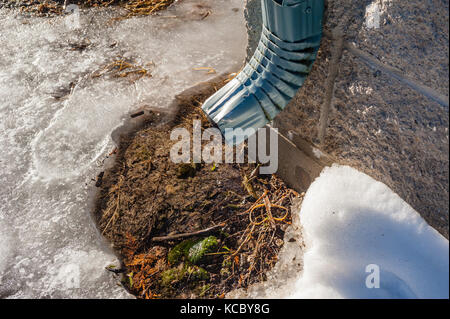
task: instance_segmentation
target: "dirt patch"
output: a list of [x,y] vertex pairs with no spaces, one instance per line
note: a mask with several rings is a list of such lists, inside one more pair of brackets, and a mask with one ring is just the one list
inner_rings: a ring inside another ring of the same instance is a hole
[[284,233],[291,222],[290,206],[299,195],[294,191],[286,187],[282,181],[274,175],[258,175],[257,164],[175,164],[170,159],[170,149],[177,141],[170,141],[170,132],[177,127],[184,127],[192,133],[193,120],[200,120],[204,129],[211,126],[198,106],[225,82],[221,81],[205,85],[192,96],[178,96],[176,103],[179,111],[173,115],[150,111],[139,129],[121,136],[114,166],[102,174],[97,184],[100,188],[95,213],[99,229],[113,245],[123,261],[123,269],[110,271],[125,273],[123,283],[132,293],[141,298],[220,298],[233,289],[242,288],[265,279],[265,273],[273,267],[277,260],[277,255],[283,244]]

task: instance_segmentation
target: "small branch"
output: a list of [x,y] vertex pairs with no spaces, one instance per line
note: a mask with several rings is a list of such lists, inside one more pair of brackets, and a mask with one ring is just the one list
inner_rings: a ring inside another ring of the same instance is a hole
[[220,228],[224,227],[226,225],[223,223],[218,225],[217,225],[201,230],[195,232],[178,234],[169,236],[157,237],[152,238],[153,243],[154,242],[159,242],[179,239],[192,237],[205,234],[210,233],[219,229]]

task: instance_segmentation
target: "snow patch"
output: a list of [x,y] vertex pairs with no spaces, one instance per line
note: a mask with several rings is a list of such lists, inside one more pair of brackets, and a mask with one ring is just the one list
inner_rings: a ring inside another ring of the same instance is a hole
[[[264,283],[249,289],[249,293],[238,295],[254,298],[449,298],[449,245],[447,240],[425,222],[417,212],[385,185],[350,167],[335,165],[324,170],[307,191],[301,209],[293,216],[300,219],[305,241],[305,249],[300,243],[291,247],[299,253],[304,249],[303,262],[303,271],[298,271],[294,279],[290,273],[277,271],[277,280]],[[293,252],[280,254],[279,264],[299,262],[291,260]],[[372,271],[374,264],[379,270],[379,288],[371,288],[377,271]],[[281,279],[283,289],[271,289],[270,286],[280,286]]]

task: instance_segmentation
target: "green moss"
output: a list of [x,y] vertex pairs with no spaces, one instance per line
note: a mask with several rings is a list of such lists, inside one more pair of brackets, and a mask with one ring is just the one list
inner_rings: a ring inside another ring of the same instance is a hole
[[231,268],[232,266],[232,262],[231,258],[226,257],[226,259],[225,257],[222,263],[222,267],[225,268]]
[[209,273],[204,269],[200,267],[196,266],[188,266],[187,269],[187,273],[189,277],[188,277],[190,281],[199,281],[208,280],[209,278]]
[[209,289],[210,291],[211,286],[210,284],[206,284],[204,285],[200,285],[197,290],[197,292],[199,296],[199,297],[203,297],[206,293]]
[[223,262],[222,263],[222,267],[220,271],[220,274],[224,277],[228,277],[231,273],[232,262],[231,258],[225,258]]
[[210,236],[194,244],[189,250],[188,255],[188,259],[191,263],[195,264],[199,262],[207,253],[211,252],[217,247],[218,243],[217,238],[213,236]]
[[182,261],[183,256],[187,256],[190,249],[196,242],[195,240],[186,240],[172,248],[168,255],[168,262],[172,265],[174,265]]
[[168,255],[168,261],[170,265],[175,265],[183,261],[183,257],[187,257],[187,259],[190,263],[195,264],[199,262],[206,254],[213,251],[217,247],[218,243],[217,238],[213,236],[208,237],[200,240],[186,240],[177,245],[171,249]]
[[164,287],[166,287],[170,286],[174,283],[182,280],[186,277],[187,271],[187,267],[182,264],[175,268],[172,268],[163,272],[161,275],[161,282]]
[[175,267],[165,271],[161,274],[161,282],[162,286],[166,288],[171,287],[175,283],[183,281],[194,283],[200,281],[208,280],[210,277],[208,272],[204,269],[200,267],[193,265],[192,266],[181,264],[177,267]]

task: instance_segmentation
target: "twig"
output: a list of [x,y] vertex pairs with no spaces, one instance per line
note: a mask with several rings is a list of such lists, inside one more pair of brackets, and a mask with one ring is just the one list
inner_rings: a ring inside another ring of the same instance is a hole
[[224,222],[221,224],[217,225],[201,230],[195,232],[178,234],[169,236],[157,237],[152,238],[153,243],[154,242],[159,242],[178,239],[185,238],[193,237],[199,235],[203,235],[214,231],[225,226]]

